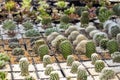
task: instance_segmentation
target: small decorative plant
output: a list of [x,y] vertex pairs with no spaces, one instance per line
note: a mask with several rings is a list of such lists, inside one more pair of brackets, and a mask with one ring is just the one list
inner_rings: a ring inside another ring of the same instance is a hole
[[52,41],[56,38],[54,37],[56,37],[60,34],[56,32],[53,32],[47,36],[47,40],[50,44],[51,42]]
[[25,11],[29,11],[31,7],[31,4],[32,0],[23,0],[22,5],[22,9]]
[[43,58],[43,64],[45,68],[48,64],[52,64],[51,58],[52,57],[48,55],[44,55]]
[[67,58],[67,66],[72,66],[72,64],[75,60],[73,55],[68,55]]
[[91,56],[91,60],[93,65],[94,65],[96,61],[100,59],[97,53],[93,53]]
[[56,28],[47,28],[45,31],[45,33],[47,36],[53,32],[59,32],[58,28],[54,27]]
[[12,54],[17,56],[18,55],[24,55],[24,50],[21,48],[15,48],[12,50]]
[[120,63],[120,52],[115,52],[112,54],[111,55],[113,62],[115,62]]
[[1,60],[0,63],[0,68],[1,70],[4,66],[5,68],[6,62],[3,60]]
[[59,1],[56,3],[57,7],[63,9],[61,8],[66,8],[67,7],[67,3],[64,1]]
[[6,61],[9,61],[10,59],[10,58],[7,54],[3,53],[0,53],[0,58],[1,62],[2,60]]
[[45,74],[46,75],[50,75],[51,72],[55,70],[54,69],[52,65],[48,64],[46,67],[44,75]]
[[68,15],[73,14],[75,11],[75,7],[72,3],[72,6],[66,10],[64,10],[64,13]]
[[58,72],[54,71],[53,70],[50,74],[50,80],[60,80],[60,78]]
[[26,78],[25,76],[25,80],[35,80],[35,78],[31,76],[27,76]]
[[70,20],[69,16],[68,15],[64,15],[60,18],[60,22],[66,24],[68,24]]
[[13,49],[16,48],[20,48],[21,47],[19,43],[17,42],[10,42],[9,45],[9,47]]
[[69,26],[68,29],[65,30],[65,34],[66,36],[71,35],[69,34],[73,31],[78,31],[78,29],[74,26]]
[[89,27],[86,27],[85,31],[88,33],[89,33],[94,30],[96,30],[96,27],[91,25],[87,26]]
[[89,35],[92,39],[93,37],[96,33],[101,32],[98,30],[94,30],[90,32]]
[[120,13],[120,4],[115,4],[113,7],[114,14],[118,16],[120,16],[119,11]]
[[6,72],[1,72],[0,70],[0,80],[6,80]]
[[105,66],[105,65],[104,61],[100,60],[97,60],[95,63],[95,71],[97,72],[101,72],[102,70]]
[[77,73],[78,68],[80,64],[80,62],[76,61],[75,61],[72,63],[71,70],[70,72],[74,74],[75,73]]
[[24,26],[25,30],[28,30],[33,28],[33,24],[29,21],[27,21],[23,23],[23,28]]
[[77,31],[72,31],[68,37],[68,38],[70,41],[74,41],[76,38],[80,33]]
[[107,49],[107,45],[108,39],[102,39],[100,42],[100,47],[105,50]]

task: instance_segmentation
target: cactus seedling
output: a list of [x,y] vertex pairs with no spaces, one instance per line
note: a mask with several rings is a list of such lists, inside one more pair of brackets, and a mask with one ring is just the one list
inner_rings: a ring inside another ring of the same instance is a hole
[[105,67],[105,63],[101,60],[97,60],[95,63],[95,71],[97,72],[101,72],[104,67]]
[[12,50],[12,54],[17,56],[18,55],[24,55],[24,50],[21,48],[15,48]]
[[45,68],[47,65],[52,63],[51,58],[52,57],[48,55],[44,55],[43,60],[43,64]]
[[48,64],[46,67],[44,75],[45,74],[46,75],[50,75],[51,72],[55,70],[54,69],[52,65]]
[[99,57],[97,53],[93,53],[91,56],[92,64],[95,64],[96,61],[99,60]]
[[116,62],[120,63],[120,52],[115,52],[112,54],[111,55],[113,62]]
[[71,71],[69,72],[73,73],[77,73],[78,68],[80,64],[78,61],[74,61],[72,64]]
[[54,71],[53,70],[50,74],[50,80],[60,80],[60,78],[58,72]]
[[74,61],[75,60],[73,55],[68,55],[67,58],[67,66],[72,66],[72,64]]

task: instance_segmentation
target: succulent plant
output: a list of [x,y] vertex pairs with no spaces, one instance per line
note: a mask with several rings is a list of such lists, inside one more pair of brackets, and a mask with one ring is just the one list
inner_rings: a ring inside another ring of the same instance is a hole
[[79,15],[80,17],[82,14],[82,12],[87,10],[87,8],[85,7],[76,7],[75,13]]
[[116,37],[117,42],[120,46],[120,33],[118,33]]
[[108,49],[110,54],[114,53],[114,52],[118,51],[118,47],[119,49],[117,41],[113,39],[111,41],[110,39],[107,43],[107,49]]
[[60,29],[63,29],[64,30],[68,29],[71,24],[69,22],[68,24],[64,23],[60,23],[60,26],[59,24]]
[[5,65],[6,64],[4,60],[0,60],[0,69],[2,69]]
[[115,62],[120,63],[120,52],[115,52],[112,54],[111,55],[113,62]]
[[50,74],[50,80],[60,80],[60,78],[58,72],[54,71],[53,70]]
[[67,7],[67,3],[64,1],[59,1],[56,3],[57,7],[62,8],[63,8]]
[[10,59],[10,58],[7,54],[3,53],[0,53],[0,58],[1,62],[2,60],[6,61],[9,61]]
[[48,64],[46,67],[44,75],[45,74],[46,75],[50,75],[51,72],[55,70],[54,69],[52,65]]
[[16,48],[20,48],[21,47],[19,43],[17,42],[10,42],[9,45],[9,47],[13,49]]
[[23,23],[23,28],[24,26],[25,30],[28,30],[33,28],[33,24],[29,21],[27,21]]
[[100,47],[105,50],[107,49],[107,45],[108,39],[102,39],[100,42]]
[[119,11],[120,13],[120,4],[115,4],[113,7],[113,9],[114,13],[118,16],[120,16]]
[[40,54],[41,61],[43,58],[43,56],[48,54],[49,52],[49,48],[46,44],[42,44],[44,45],[39,46],[38,51],[39,56]]
[[72,66],[72,64],[75,60],[73,55],[68,55],[67,58],[67,66]]
[[77,72],[77,80],[87,80],[87,73],[84,67],[80,66],[79,65]]
[[113,79],[115,77],[115,73],[114,70],[113,70],[110,68],[107,67],[103,69],[100,74],[99,77],[100,80],[106,80]]
[[44,55],[43,58],[43,64],[45,68],[48,64],[52,64],[51,58],[52,57],[48,55]]
[[77,31],[72,31],[68,37],[68,38],[70,41],[74,41],[76,38],[80,33]]
[[97,53],[93,53],[91,56],[92,65],[93,63],[94,65],[96,61],[100,59],[98,54]]
[[28,76],[29,74],[28,67],[29,69],[29,63],[27,59],[28,58],[21,58],[19,62],[19,66],[21,71],[21,75],[24,76]]
[[72,73],[77,73],[78,68],[80,64],[80,62],[76,61],[75,60],[72,64],[70,73],[71,72]]
[[59,50],[65,59],[67,59],[67,56],[72,54],[73,52],[73,48],[71,42],[67,40],[65,40],[61,42],[59,46]]
[[103,27],[106,32],[108,32],[110,26],[112,25],[116,25],[116,23],[110,20],[108,20],[104,22]]
[[0,70],[0,80],[6,80],[6,72],[1,72]]
[[24,50],[21,48],[15,48],[12,50],[12,54],[17,56],[18,55],[24,55]]
[[58,28],[54,27],[52,28],[47,28],[45,31],[45,35],[47,35],[47,36],[52,33],[55,32],[59,32]]
[[25,76],[25,80],[35,80],[35,78],[31,76],[27,76],[26,78]]
[[47,36],[47,41],[51,43],[51,41],[52,41],[60,34],[56,32],[52,32],[51,34]]
[[89,36],[93,38],[93,36],[97,33],[101,31],[98,30],[94,30],[90,32],[89,35]]
[[42,25],[50,25],[51,23],[51,17],[49,16],[42,16],[42,20],[41,21]]
[[66,36],[71,35],[69,34],[73,31],[78,31],[78,29],[74,26],[69,26],[69,27],[66,31],[65,29],[65,34]]
[[89,27],[86,27],[85,31],[88,33],[89,33],[94,30],[96,30],[96,27],[91,25],[87,26]]
[[68,24],[70,20],[69,16],[68,15],[64,15],[60,18],[60,22],[63,23]]
[[105,65],[104,61],[100,60],[96,60],[95,65],[95,71],[97,72],[101,72],[102,70],[105,66]]
[[26,31],[25,34],[26,37],[36,37],[40,36],[40,34],[38,30],[32,29],[30,29]]

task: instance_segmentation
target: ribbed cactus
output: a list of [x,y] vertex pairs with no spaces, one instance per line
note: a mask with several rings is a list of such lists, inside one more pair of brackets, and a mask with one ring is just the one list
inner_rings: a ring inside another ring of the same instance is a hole
[[105,50],[107,49],[107,45],[108,39],[102,39],[100,42],[100,47]]
[[113,6],[113,10],[117,16],[120,16],[119,11],[120,13],[120,4],[116,4]]
[[46,67],[44,75],[45,74],[46,75],[50,75],[51,72],[55,70],[54,69],[52,65],[48,64]]
[[75,60],[72,64],[70,73],[71,72],[72,73],[77,73],[78,68],[80,64],[80,62],[76,61]]
[[71,42],[67,40],[63,41],[62,41],[59,46],[59,50],[65,59],[67,59],[67,56],[72,54],[73,52],[73,48]]
[[67,66],[71,66],[74,61],[75,60],[73,55],[68,55],[67,58]]
[[31,76],[27,76],[26,78],[25,76],[25,80],[35,80],[35,78]]
[[21,70],[21,75],[24,76],[28,76],[29,74],[28,67],[29,69],[29,63],[27,59],[28,58],[21,58],[19,62],[19,66]]
[[98,30],[94,30],[90,32],[89,35],[92,39],[93,37],[96,33],[101,32]]
[[47,35],[47,41],[51,43],[52,40],[56,38],[54,37],[56,37],[60,34],[56,32],[52,32],[48,37]]
[[74,26],[70,26],[66,31],[65,29],[65,34],[66,36],[71,35],[69,34],[73,31],[78,31],[78,29]]
[[45,68],[48,64],[52,64],[51,58],[52,57],[48,55],[44,55],[43,58],[43,64]]
[[93,53],[91,56],[92,65],[93,63],[94,65],[96,61],[100,59],[97,53]]
[[91,25],[87,26],[89,27],[86,27],[85,31],[88,33],[89,33],[94,30],[96,30],[96,27]]
[[100,60],[97,60],[95,63],[95,71],[97,72],[101,72],[102,70],[105,66],[105,65],[104,61]]
[[77,31],[72,31],[68,37],[68,38],[70,41],[74,41],[76,38],[80,33]]
[[112,54],[111,55],[113,62],[116,62],[120,63],[120,52],[115,52]]
[[58,72],[54,71],[53,70],[50,74],[50,80],[60,80],[60,78]]
[[79,65],[77,72],[77,80],[87,80],[87,73],[84,67],[80,66]]
[[106,68],[103,69],[100,74],[99,77],[100,80],[105,80],[114,79],[115,75],[114,69],[113,71],[111,68],[106,67]]

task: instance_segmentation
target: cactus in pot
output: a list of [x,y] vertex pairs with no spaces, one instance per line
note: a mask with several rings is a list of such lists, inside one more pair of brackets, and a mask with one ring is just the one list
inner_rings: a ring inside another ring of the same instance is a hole
[[55,70],[54,69],[52,65],[50,64],[49,63],[46,67],[44,75],[45,74],[46,75],[50,75],[51,72]]
[[53,70],[50,74],[50,80],[60,80],[60,78],[58,72],[54,71]]
[[44,55],[43,58],[43,64],[45,68],[48,64],[52,64],[51,58],[52,57],[48,55]]
[[21,75],[24,76],[28,76],[29,74],[28,67],[29,69],[29,63],[27,59],[28,58],[21,58],[19,62],[19,66],[21,70]]
[[74,61],[75,60],[73,55],[68,55],[67,58],[67,66],[72,66],[72,64]]
[[120,63],[120,52],[113,52],[115,53],[111,54],[112,60],[114,62]]
[[47,41],[51,43],[55,38],[56,37],[60,34],[56,32],[52,32],[51,34],[47,36]]
[[101,72],[102,70],[105,66],[105,65],[104,61],[100,60],[97,60],[95,63],[95,71],[97,72]]
[[116,4],[113,6],[113,10],[115,14],[115,15],[120,16],[119,11],[120,13],[120,4]]
[[94,65],[96,61],[100,59],[97,53],[93,53],[91,56],[91,60],[93,65]]
[[75,73],[77,73],[77,71],[80,64],[81,66],[80,62],[76,61],[75,61],[72,63],[71,70],[70,72],[74,74]]
[[94,30],[96,30],[96,27],[91,25],[87,26],[89,27],[86,27],[85,31],[88,33],[89,33]]
[[12,50],[12,54],[17,56],[18,55],[24,55],[25,52],[24,51],[22,48],[15,48]]
[[102,39],[100,42],[100,47],[105,50],[107,49],[107,45],[108,39]]
[[10,61],[10,57],[6,54],[4,53],[0,53],[0,61],[4,60],[5,61]]
[[72,31],[68,37],[68,38],[70,41],[74,41],[76,38],[80,33],[77,31]]
[[8,80],[6,79],[7,75],[6,72],[4,72],[0,71],[0,80]]

